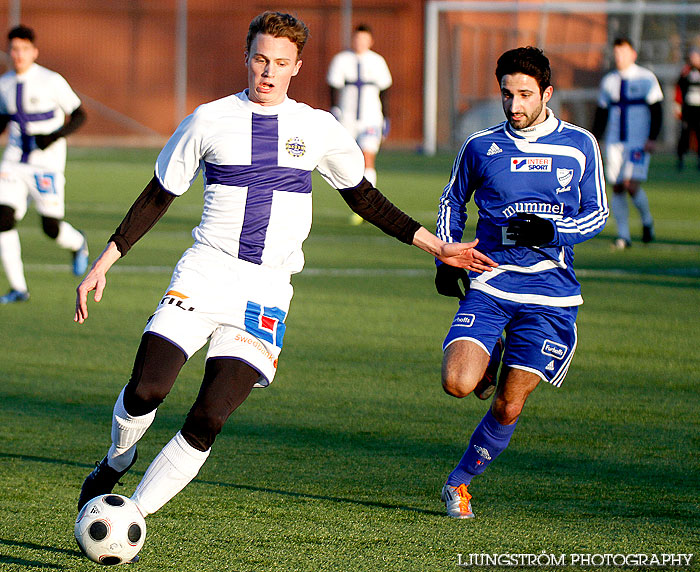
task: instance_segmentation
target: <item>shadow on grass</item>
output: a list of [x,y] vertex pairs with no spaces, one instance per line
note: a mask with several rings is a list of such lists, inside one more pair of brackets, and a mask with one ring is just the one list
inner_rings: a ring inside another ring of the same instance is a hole
[[[296,498],[325,501],[350,504],[359,506],[397,510],[442,517],[444,512],[375,501],[367,501],[349,498],[319,495],[288,490],[267,488],[258,486],[226,482],[195,479],[196,483],[220,487],[279,495]],[[35,456],[0,452],[0,458],[16,459],[21,461],[72,466],[91,469],[95,466],[79,462]],[[134,470],[130,473],[137,475],[143,475],[144,471]],[[76,551],[69,551],[76,554],[81,555]],[[0,538],[0,543],[4,542]]]
[[[0,545],[27,549],[53,553],[57,553],[71,556],[82,557],[82,554],[77,550],[59,548],[3,538],[0,538]],[[31,567],[57,569],[61,570],[68,569],[64,566],[35,560],[30,560],[22,558],[5,555],[0,555],[0,563],[13,564],[25,567]]]

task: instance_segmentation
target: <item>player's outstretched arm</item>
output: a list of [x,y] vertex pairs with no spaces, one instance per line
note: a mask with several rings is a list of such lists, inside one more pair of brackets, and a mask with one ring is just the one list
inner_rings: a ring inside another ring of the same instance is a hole
[[448,243],[441,240],[422,226],[416,232],[413,239],[413,244],[436,257],[440,261],[448,265],[462,268],[479,273],[489,271],[498,266],[498,264],[475,248],[478,243],[478,239],[468,243]]
[[77,292],[74,321],[82,324],[88,316],[87,303],[88,293],[93,290],[95,291],[94,298],[95,302],[100,302],[106,283],[106,273],[111,267],[121,256],[121,255],[115,243],[110,241],[107,246],[101,254],[94,262],[88,273],[81,282],[77,288]]

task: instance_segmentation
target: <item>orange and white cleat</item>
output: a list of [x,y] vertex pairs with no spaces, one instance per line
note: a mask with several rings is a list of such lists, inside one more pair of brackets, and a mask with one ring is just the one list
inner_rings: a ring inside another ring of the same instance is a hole
[[445,503],[448,516],[453,518],[464,519],[474,518],[474,513],[472,512],[470,499],[472,498],[467,489],[469,487],[465,484],[461,484],[457,487],[446,484],[442,488],[441,498]]

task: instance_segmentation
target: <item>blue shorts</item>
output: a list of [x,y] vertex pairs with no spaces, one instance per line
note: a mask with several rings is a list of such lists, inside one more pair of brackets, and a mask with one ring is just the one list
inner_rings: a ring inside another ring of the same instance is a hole
[[506,335],[506,343],[502,361],[506,366],[532,372],[558,388],[563,382],[576,349],[577,337],[576,318],[579,307],[556,307],[519,303],[493,297],[476,290],[470,290],[460,305],[443,344],[443,351],[453,342],[459,340],[470,340],[482,347],[489,355],[503,331]]

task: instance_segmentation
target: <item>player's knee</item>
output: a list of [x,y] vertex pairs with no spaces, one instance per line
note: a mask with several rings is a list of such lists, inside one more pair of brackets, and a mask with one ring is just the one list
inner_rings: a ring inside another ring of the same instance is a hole
[[524,403],[508,401],[497,395],[492,404],[492,413],[496,420],[502,425],[509,425],[515,422],[522,412]]
[[227,415],[205,410],[195,407],[189,413],[181,431],[183,436],[191,446],[201,451],[206,451],[211,448],[217,436],[221,431],[227,419]]
[[463,372],[451,370],[447,368],[443,368],[442,379],[442,386],[444,391],[448,394],[454,397],[461,398],[466,397],[475,388],[475,383]]
[[58,237],[60,221],[58,219],[50,217],[41,217],[42,224],[42,228],[45,234],[50,238],[55,240]]
[[15,225],[15,211],[12,207],[5,205],[0,205],[0,232],[8,231],[13,229]]

